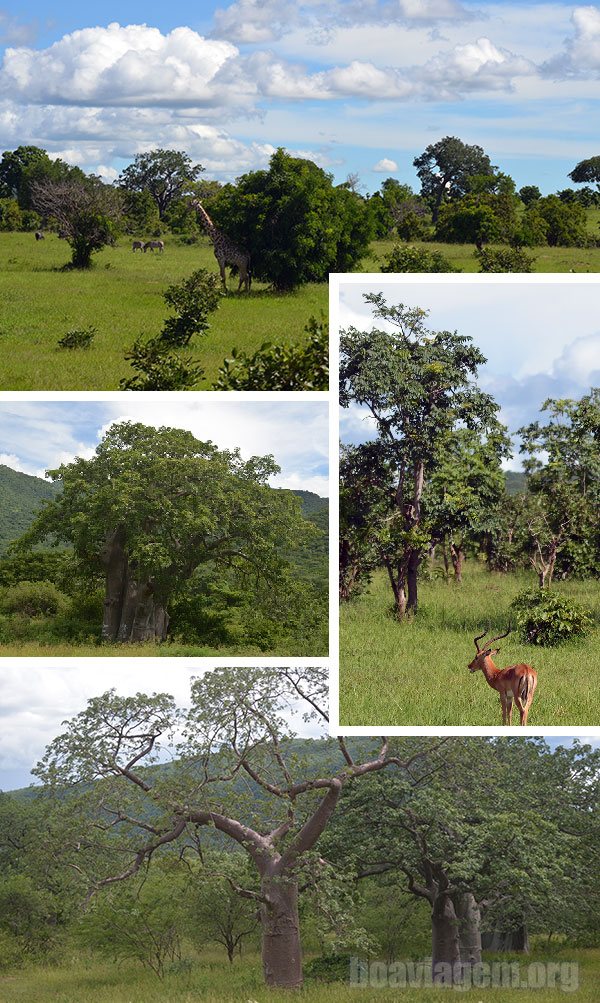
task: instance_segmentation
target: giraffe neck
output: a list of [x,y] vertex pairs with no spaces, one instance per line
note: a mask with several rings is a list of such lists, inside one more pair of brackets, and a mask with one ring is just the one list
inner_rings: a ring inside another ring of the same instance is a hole
[[200,216],[204,228],[211,234],[215,235],[219,232],[214,224],[205,208],[204,208],[200,202],[194,202],[195,206]]

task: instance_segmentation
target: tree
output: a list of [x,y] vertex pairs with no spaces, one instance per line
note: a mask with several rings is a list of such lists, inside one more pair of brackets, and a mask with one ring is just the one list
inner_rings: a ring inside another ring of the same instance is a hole
[[424,492],[424,510],[428,521],[432,528],[432,543],[443,542],[449,549],[456,581],[462,582],[462,570],[468,547],[481,541],[494,523],[495,509],[504,492],[504,477],[501,467],[501,459],[510,455],[510,440],[504,427],[489,421],[485,439],[476,431],[463,428],[456,429],[439,442],[439,453]]
[[197,942],[213,941],[225,947],[229,962],[233,963],[236,951],[241,953],[243,942],[257,930],[259,922],[255,901],[249,898],[242,898],[236,890],[243,886],[250,889],[258,884],[254,879],[251,861],[240,853],[204,853],[202,870],[194,875],[194,889],[187,899],[191,939]]
[[540,189],[534,185],[527,185],[519,189],[518,196],[526,207],[532,202],[541,198],[542,196]]
[[448,273],[461,271],[452,265],[449,259],[437,250],[431,251],[424,247],[418,247],[396,244],[386,257],[384,263],[381,267],[381,271],[387,273],[404,273],[409,272],[420,273],[424,272],[433,273]]
[[383,294],[365,294],[365,300],[373,305],[373,316],[395,329],[362,331],[352,328],[340,333],[341,376],[340,404],[345,407],[355,404],[364,405],[375,420],[379,439],[390,474],[389,512],[378,528],[378,545],[380,560],[387,570],[394,596],[396,616],[400,619],[417,609],[417,576],[422,557],[430,545],[430,533],[423,520],[423,491],[427,479],[435,468],[441,444],[461,425],[484,436],[488,428],[493,429],[498,406],[471,382],[479,367],[486,360],[468,337],[446,331],[432,332],[425,327],[426,310],[402,305],[388,307]]
[[339,809],[324,839],[323,852],[339,866],[351,867],[360,881],[388,879],[389,886],[405,888],[416,898],[426,902],[430,909],[434,981],[461,983],[464,972],[481,961],[481,926],[491,929],[543,928],[549,917],[553,929],[567,930],[577,910],[577,899],[588,885],[593,858],[589,851],[591,806],[597,798],[599,753],[578,747],[553,754],[542,741],[455,739],[445,743],[441,755],[426,756],[412,769],[412,784],[403,773],[383,773],[366,778],[363,784],[343,792]]
[[567,175],[576,183],[596,183],[600,187],[600,156],[596,156],[584,160],[578,163],[572,171]]
[[586,226],[586,216],[585,209],[578,203],[565,202],[555,195],[551,195],[532,202],[526,211],[523,225],[525,229],[534,225],[536,220],[541,220],[547,244],[551,246],[585,246],[588,238]]
[[477,175],[493,175],[496,169],[490,162],[489,158],[480,146],[466,144],[456,137],[445,137],[434,144],[430,144],[420,156],[414,159],[413,163],[417,170],[417,174],[421,182],[421,195],[431,204],[433,223],[437,222],[439,210],[443,202],[466,194],[468,187],[468,179]]
[[31,186],[33,205],[45,218],[54,220],[72,249],[71,268],[85,269],[91,267],[91,255],[114,242],[121,215],[120,194],[93,176],[82,181],[34,182]]
[[[328,742],[326,758],[309,766],[297,754],[288,723],[290,702],[299,704],[306,720],[327,723],[327,670],[320,668],[289,669],[261,668],[243,670],[220,667],[192,681],[190,708],[178,713],[172,697],[164,693],[123,698],[111,691],[91,700],[51,744],[35,771],[51,796],[61,797],[65,784],[86,788],[79,801],[79,831],[73,830],[71,846],[87,847],[90,833],[94,847],[102,846],[102,855],[74,850],[79,868],[89,874],[90,894],[130,878],[173,843],[196,850],[199,831],[208,826],[246,852],[259,882],[259,890],[235,885],[239,895],[255,903],[260,912],[264,977],[267,985],[294,988],[303,982],[297,899],[305,883],[318,884],[320,865],[314,849],[329,822],[344,788],[370,773],[386,769],[408,770],[436,741],[415,742],[403,761],[383,742],[376,753],[357,761],[342,738]],[[176,750],[177,760],[158,770],[147,769],[162,756],[174,727],[183,737]]]
[[366,206],[362,198],[344,187],[334,187],[331,176],[309,160],[292,157],[280,148],[271,158],[269,169],[249,173],[239,178],[237,184],[224,186],[212,201],[211,214],[215,222],[231,239],[251,254],[253,277],[272,283],[277,290],[291,290],[307,282],[326,282],[330,271],[350,271],[367,252],[371,233],[371,226]]
[[556,566],[564,573],[583,577],[597,574],[600,548],[597,514],[600,504],[600,389],[594,388],[579,400],[564,399],[544,401],[541,410],[549,413],[549,421],[545,424],[536,421],[518,430],[522,439],[521,452],[527,455],[524,464],[528,479],[528,488],[534,499],[534,510],[529,521],[529,528],[534,547],[532,559],[542,585],[550,584]]
[[50,535],[70,543],[83,568],[91,575],[104,577],[105,597],[102,640],[108,642],[165,639],[169,625],[168,600],[202,563],[234,569],[246,583],[266,580],[273,591],[285,586],[286,561],[280,556],[284,547],[295,545],[310,533],[311,527],[301,516],[297,497],[270,489],[266,479],[279,469],[271,456],[242,460],[238,451],[220,451],[210,442],[201,442],[188,431],[126,422],[113,424],[89,460],[79,458],[48,473],[64,488],[57,498],[45,507],[18,545],[25,547]]
[[124,169],[116,183],[127,191],[138,192],[148,192],[157,206],[159,217],[162,220],[172,203],[193,191],[193,184],[205,169],[200,165],[194,165],[191,159],[186,153],[175,150],[158,149],[137,154],[133,163]]

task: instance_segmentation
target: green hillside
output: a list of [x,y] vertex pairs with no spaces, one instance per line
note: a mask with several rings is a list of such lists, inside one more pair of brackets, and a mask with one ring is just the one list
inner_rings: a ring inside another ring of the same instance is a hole
[[527,489],[526,481],[526,477],[523,471],[505,471],[505,478],[506,490],[509,495],[515,495],[520,493],[524,493]]
[[0,554],[5,551],[10,542],[18,538],[29,526],[43,502],[52,498],[61,487],[39,478],[17,471],[5,465],[0,465]]

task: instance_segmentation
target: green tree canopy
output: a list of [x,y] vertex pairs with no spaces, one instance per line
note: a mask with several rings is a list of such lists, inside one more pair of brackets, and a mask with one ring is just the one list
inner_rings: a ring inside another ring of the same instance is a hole
[[478,175],[493,175],[496,169],[491,163],[488,156],[480,146],[467,144],[455,137],[445,137],[434,144],[430,144],[420,156],[414,159],[413,163],[417,170],[417,174],[421,182],[421,194],[431,205],[434,223],[436,223],[440,207],[443,202],[463,195],[469,190],[469,178]]
[[132,164],[124,169],[117,181],[118,185],[128,191],[149,193],[156,205],[161,220],[172,203],[193,190],[193,184],[205,169],[200,165],[194,165],[190,157],[183,151],[158,149],[137,154]]
[[600,187],[600,156],[596,156],[584,160],[578,163],[572,171],[567,175],[576,183],[597,183]]
[[350,271],[367,252],[372,226],[362,197],[343,187],[334,187],[331,176],[309,160],[292,157],[280,148],[271,158],[268,170],[254,171],[239,178],[237,184],[224,186],[211,204],[211,215],[221,230],[251,254],[253,277],[272,283],[279,290],[291,290],[305,282],[326,282],[330,271]]
[[282,556],[284,548],[294,546],[312,531],[310,526],[300,515],[298,498],[286,492],[270,489],[266,479],[279,469],[270,455],[242,460],[238,451],[221,451],[211,442],[200,442],[189,431],[124,422],[111,426],[90,460],[80,458],[49,473],[53,479],[62,483],[62,494],[45,507],[19,545],[28,546],[51,535],[72,545],[81,565],[90,573],[105,577],[105,609],[101,637],[108,642],[165,638],[168,625],[168,600],[202,562],[238,571],[249,589],[251,581],[267,581],[273,591],[285,586],[287,563]]

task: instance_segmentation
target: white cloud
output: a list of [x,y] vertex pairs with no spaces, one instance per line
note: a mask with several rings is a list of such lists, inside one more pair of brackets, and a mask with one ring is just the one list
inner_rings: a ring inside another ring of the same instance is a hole
[[575,77],[588,79],[600,76],[600,7],[590,5],[575,8],[571,16],[573,36],[566,41],[563,52],[548,60],[542,68],[546,75],[553,77]]
[[239,53],[235,46],[221,40],[208,40],[186,27],[178,27],[165,36],[158,29],[143,25],[122,26],[112,22],[106,27],[85,28],[66,35],[47,49],[38,51],[24,47],[7,49],[0,75],[0,93],[25,103],[116,106],[173,105],[203,106],[224,105],[230,100],[239,103],[244,97],[243,91],[225,91],[216,81],[219,71]]
[[283,0],[237,0],[226,8],[217,9],[214,16],[215,34],[237,43],[263,43],[278,39],[295,24],[300,20],[299,5]]
[[535,69],[530,62],[504,49],[499,49],[488,37],[481,37],[475,42],[456,46],[450,51],[436,57],[426,64],[420,72],[421,79],[427,87],[439,97],[447,98],[467,91],[508,89],[512,86],[515,77],[532,74]]
[[565,347],[560,357],[555,360],[552,370],[554,376],[567,378],[575,381],[584,386],[597,382],[600,376],[600,331],[586,336],[579,337]]
[[387,158],[382,158],[373,166],[372,171],[380,173],[393,173],[398,171],[398,166],[395,160]]
[[2,9],[0,12],[0,45],[26,45],[33,41],[38,31],[38,26],[37,21],[25,22],[21,22],[7,11]]

